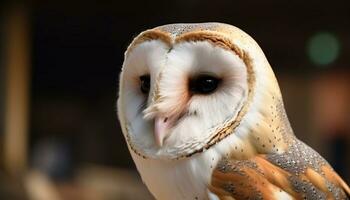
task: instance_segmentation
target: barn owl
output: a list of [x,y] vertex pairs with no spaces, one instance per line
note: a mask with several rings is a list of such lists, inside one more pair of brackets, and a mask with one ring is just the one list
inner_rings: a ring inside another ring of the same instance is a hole
[[199,24],[170,24],[144,31],[135,38],[127,49],[120,78],[118,105],[118,116],[129,150],[143,181],[156,199],[163,200],[244,199],[347,199],[350,191],[348,186],[319,154],[295,137],[286,115],[279,87],[273,71],[258,44],[248,35],[236,27],[220,23],[201,23]]

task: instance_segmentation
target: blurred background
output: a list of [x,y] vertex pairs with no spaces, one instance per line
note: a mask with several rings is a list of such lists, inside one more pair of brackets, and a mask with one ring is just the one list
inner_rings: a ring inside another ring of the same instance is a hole
[[0,199],[23,200],[21,199],[44,200],[80,199],[85,200],[152,199],[137,174],[120,130],[116,114],[116,103],[119,73],[123,60],[123,54],[128,44],[140,31],[167,23],[216,21],[228,23],[239,27],[248,33],[260,44],[275,72],[283,94],[287,112],[296,135],[323,155],[346,181],[350,182],[350,20],[349,5],[344,1],[321,2],[317,0],[301,1],[274,1],[190,0],[168,1],[155,0],[133,1],[117,1],[106,3],[47,1],[1,1],[0,8]]

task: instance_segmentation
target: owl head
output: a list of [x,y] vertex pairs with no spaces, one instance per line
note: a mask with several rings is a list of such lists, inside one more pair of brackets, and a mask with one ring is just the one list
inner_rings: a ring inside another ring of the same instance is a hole
[[279,95],[279,89],[273,73],[262,51],[252,38],[239,29],[230,25],[218,23],[205,23],[201,24],[174,24],[157,27],[143,32],[136,37],[127,49],[120,77],[118,107],[118,113],[123,133],[131,151],[140,156],[161,159],[177,159],[190,156],[196,153],[204,151],[224,139],[231,134],[239,134],[235,129],[243,123],[249,123],[249,120],[244,120],[250,112],[250,118],[259,117],[254,115],[261,106],[261,97],[272,93]]

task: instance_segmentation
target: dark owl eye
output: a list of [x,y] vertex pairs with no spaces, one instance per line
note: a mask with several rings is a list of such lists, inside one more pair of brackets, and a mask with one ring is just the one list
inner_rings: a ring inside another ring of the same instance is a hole
[[142,93],[147,94],[149,93],[150,87],[150,75],[142,75],[144,76],[140,76],[140,89]]
[[190,80],[189,85],[190,91],[194,93],[204,94],[208,94],[214,92],[217,88],[220,81],[221,80],[217,78],[209,75],[200,75]]

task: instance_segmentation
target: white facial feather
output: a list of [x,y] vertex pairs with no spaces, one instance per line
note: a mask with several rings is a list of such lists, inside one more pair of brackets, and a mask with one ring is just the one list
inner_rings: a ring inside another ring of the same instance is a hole
[[[133,53],[128,56],[124,63],[123,71],[121,75],[121,82],[120,91],[124,91],[119,100],[122,105],[118,106],[119,112],[119,119],[124,119],[130,129],[130,133],[135,135],[129,136],[136,139],[132,141],[136,147],[148,149],[154,147],[154,141],[150,139],[150,135],[153,131],[153,124],[146,122],[143,118],[142,110],[146,108],[148,99],[140,90],[140,82],[139,77],[146,74],[151,74],[152,77],[156,77],[159,73],[160,69],[164,66],[166,52],[168,51],[168,47],[164,43],[157,41],[152,41],[139,45],[133,52]],[[154,80],[155,79],[151,78],[151,86]],[[151,88],[151,92],[155,89]]]
[[[125,91],[121,97],[121,107],[125,108],[125,120],[128,125],[128,134],[130,145],[139,152],[147,157],[168,159],[175,158],[191,153],[203,147],[214,134],[216,129],[220,127],[228,120],[234,119],[247,97],[247,70],[243,61],[231,51],[213,45],[208,42],[184,42],[176,44],[170,50],[162,41],[154,40],[150,42],[145,42],[135,47],[128,55],[124,63],[122,81],[122,90]],[[152,118],[156,115],[176,115],[181,112],[185,113],[171,129],[169,135],[164,142],[163,146],[159,148],[155,143],[153,131],[153,122]],[[192,95],[188,90],[188,79],[201,74],[210,74],[223,80],[214,93],[205,95],[199,94]],[[139,77],[146,74],[150,74],[151,80],[151,90],[148,97],[140,92]],[[159,96],[159,100],[154,101],[155,89]]]

